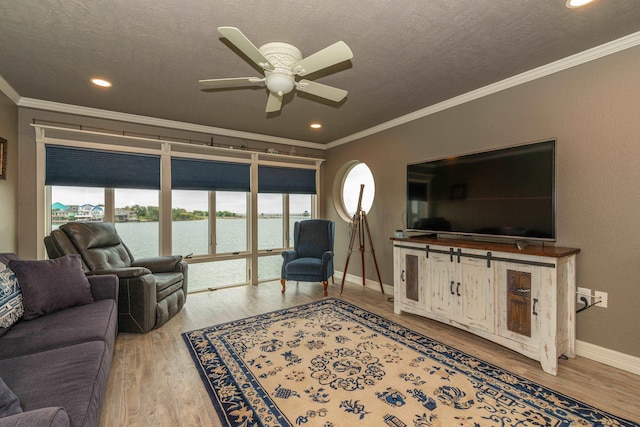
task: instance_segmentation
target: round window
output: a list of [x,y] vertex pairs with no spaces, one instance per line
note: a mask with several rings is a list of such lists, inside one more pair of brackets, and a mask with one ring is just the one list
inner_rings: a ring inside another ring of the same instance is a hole
[[[337,176],[343,176],[339,190],[339,194],[340,206],[335,205],[341,217],[347,221],[351,221],[357,210],[361,192],[362,191],[361,209],[367,214],[372,206],[375,194],[375,185],[373,176],[368,166],[364,163],[358,161],[354,161],[344,166],[343,169],[344,173]],[[334,200],[336,195],[334,191]]]

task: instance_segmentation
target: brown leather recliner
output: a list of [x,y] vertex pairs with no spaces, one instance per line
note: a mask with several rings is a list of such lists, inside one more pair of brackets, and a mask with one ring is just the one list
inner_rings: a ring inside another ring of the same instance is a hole
[[119,332],[128,332],[145,333],[164,324],[183,308],[187,295],[187,278],[188,266],[181,256],[164,256],[144,258],[136,260],[118,235],[114,224],[107,222],[69,222],[52,231],[50,235],[45,237],[45,244],[49,258],[57,258],[69,254],[81,254],[84,271],[88,275],[116,274],[119,279],[120,288],[118,305],[119,317]]

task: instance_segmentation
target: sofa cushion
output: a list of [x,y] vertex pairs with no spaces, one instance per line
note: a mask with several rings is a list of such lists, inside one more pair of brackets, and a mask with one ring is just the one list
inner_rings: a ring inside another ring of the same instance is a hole
[[24,312],[22,293],[15,274],[6,264],[0,262],[0,328],[9,328],[20,319]]
[[322,260],[318,258],[299,258],[289,262],[286,266],[286,271],[288,275],[299,275],[297,276],[311,275],[316,276],[322,274]]
[[47,407],[17,414],[4,418],[0,419],[0,427],[32,427],[36,426],[59,427],[70,427],[70,422],[67,413],[62,407]]
[[12,415],[17,414],[22,412],[19,399],[4,382],[0,376],[0,419]]
[[[16,259],[20,259],[13,253],[0,253],[0,262],[7,266],[8,266],[10,261]],[[2,327],[0,327],[0,336],[4,335],[8,330],[8,328]]]
[[7,384],[19,398],[24,412],[47,407],[61,407],[65,409],[73,426],[98,426],[112,358],[112,353],[103,341],[95,341],[4,360],[0,360],[0,373]]
[[63,310],[32,320],[27,321],[23,320],[14,325],[0,340],[0,359],[6,359],[32,353],[49,350],[85,342],[103,340],[112,350],[116,339],[118,315],[116,300],[111,299],[97,300],[92,304],[77,306]]
[[82,268],[79,255],[67,255],[58,259],[37,261],[17,260],[10,261],[9,267],[15,272],[23,294],[24,314],[24,320],[30,320],[60,310],[78,305],[92,303],[93,299],[89,283]]

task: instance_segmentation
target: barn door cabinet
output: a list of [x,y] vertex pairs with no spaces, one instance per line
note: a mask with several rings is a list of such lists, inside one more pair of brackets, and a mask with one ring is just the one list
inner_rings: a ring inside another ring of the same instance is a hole
[[[478,329],[493,333],[495,328],[494,315],[495,310],[493,285],[494,277],[494,271],[484,260],[459,254],[457,250],[453,252],[448,248],[436,247],[430,248],[430,253],[428,291],[428,306],[434,319],[453,324],[460,327]],[[471,251],[474,255],[478,251]]]
[[394,247],[394,301],[396,301],[403,307],[403,311],[418,314],[422,314],[426,307],[426,261],[425,252],[419,248],[401,247]]
[[556,376],[558,356],[575,357],[575,260],[580,249],[546,246],[530,246],[520,250],[515,245],[451,239],[423,238],[393,238],[394,248],[394,311],[398,314],[405,312],[421,315],[471,332],[539,361],[544,371]]

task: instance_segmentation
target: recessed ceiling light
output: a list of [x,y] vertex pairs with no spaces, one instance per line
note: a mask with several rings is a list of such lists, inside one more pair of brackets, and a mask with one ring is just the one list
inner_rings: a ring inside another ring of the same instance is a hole
[[577,8],[585,5],[592,2],[594,0],[567,0],[566,5],[566,7],[571,8]]
[[97,78],[92,78],[91,81],[94,85],[107,88],[112,87],[112,86],[111,82],[108,81],[103,79]]
[[319,123],[311,123],[310,126],[312,129],[318,129],[322,128],[322,125]]

